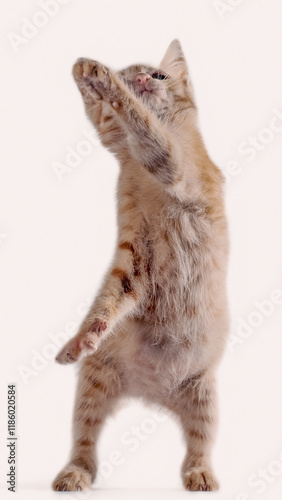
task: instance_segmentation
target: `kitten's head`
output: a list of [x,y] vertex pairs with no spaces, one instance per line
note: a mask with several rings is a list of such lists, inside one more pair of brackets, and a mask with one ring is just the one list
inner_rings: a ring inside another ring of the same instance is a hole
[[174,112],[180,109],[187,109],[194,106],[193,93],[186,62],[181,46],[178,40],[174,40],[169,46],[158,68],[145,65],[133,65],[119,72],[118,74],[135,95],[141,99],[149,108],[161,116],[169,111]]

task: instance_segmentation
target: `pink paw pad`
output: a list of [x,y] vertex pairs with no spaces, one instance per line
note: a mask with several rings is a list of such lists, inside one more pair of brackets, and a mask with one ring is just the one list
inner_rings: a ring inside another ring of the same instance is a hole
[[107,323],[98,319],[95,319],[90,328],[90,331],[98,334],[106,330],[107,328]]

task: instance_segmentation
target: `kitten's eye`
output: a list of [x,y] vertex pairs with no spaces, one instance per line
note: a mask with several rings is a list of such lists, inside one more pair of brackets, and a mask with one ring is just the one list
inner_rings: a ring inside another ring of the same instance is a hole
[[153,78],[157,79],[162,80],[166,79],[166,75],[163,74],[157,71],[158,72],[156,72],[152,74],[152,78]]

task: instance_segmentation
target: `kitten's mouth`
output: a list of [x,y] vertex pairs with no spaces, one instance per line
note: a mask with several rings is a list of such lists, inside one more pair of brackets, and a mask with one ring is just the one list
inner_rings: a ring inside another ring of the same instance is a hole
[[141,86],[133,85],[134,92],[150,109],[157,111],[162,107],[167,100],[167,96],[165,88],[159,85],[157,85],[155,81],[153,83],[150,79],[146,84]]

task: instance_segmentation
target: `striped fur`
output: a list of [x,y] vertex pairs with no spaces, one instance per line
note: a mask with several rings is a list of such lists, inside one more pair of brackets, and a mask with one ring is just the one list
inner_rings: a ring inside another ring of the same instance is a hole
[[217,421],[215,371],[223,351],[228,329],[228,318],[225,282],[228,252],[228,240],[223,195],[223,176],[208,156],[197,126],[197,111],[186,63],[179,41],[172,41],[158,69],[166,75],[164,80],[150,80],[150,92],[139,94],[135,85],[134,75],[141,73],[151,75],[157,70],[149,66],[135,65],[116,73],[95,61],[81,59],[75,64],[73,72],[84,101],[87,114],[96,128],[104,145],[115,154],[120,164],[118,188],[118,241],[113,264],[106,275],[101,289],[79,331],[58,354],[57,359],[61,364],[82,360],[74,417],[74,444],[70,464],[58,475],[53,484],[54,490],[75,490],[88,488],[95,477],[97,468],[96,443],[105,419],[116,407],[121,396],[141,396],[146,400],[165,406],[176,414],[182,426],[188,449],[182,468],[183,485],[189,490],[216,490],[218,485],[211,468],[210,455]]

